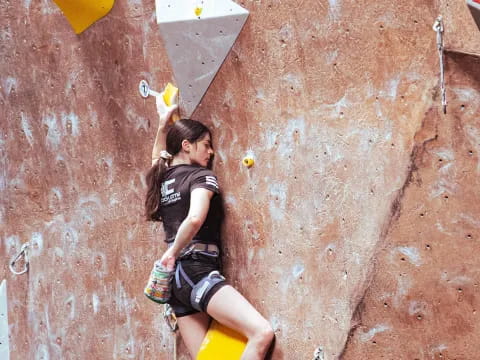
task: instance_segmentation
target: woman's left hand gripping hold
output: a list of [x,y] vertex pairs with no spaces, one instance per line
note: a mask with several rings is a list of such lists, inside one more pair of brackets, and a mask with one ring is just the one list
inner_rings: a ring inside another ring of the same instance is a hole
[[156,104],[157,112],[159,116],[159,128],[165,129],[167,127],[168,123],[172,116],[177,110],[179,105],[175,104],[169,106],[165,103],[163,95],[164,95],[163,91],[160,95],[161,96],[156,96]]

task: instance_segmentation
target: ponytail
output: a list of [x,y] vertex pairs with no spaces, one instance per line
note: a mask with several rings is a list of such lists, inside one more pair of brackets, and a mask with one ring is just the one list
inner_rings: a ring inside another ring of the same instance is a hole
[[148,172],[146,176],[147,187],[148,189],[146,196],[145,203],[145,215],[147,221],[161,221],[160,213],[161,193],[161,185],[162,179],[167,167],[166,160],[161,157],[151,168]]
[[145,215],[147,221],[162,221],[160,214],[161,198],[161,186],[166,169],[173,157],[181,151],[182,147],[182,141],[185,139],[193,144],[204,135],[210,132],[207,127],[199,122],[191,119],[182,119],[175,122],[168,132],[166,138],[166,151],[161,151],[160,158],[151,168],[146,175],[147,188],[148,188],[145,201]]

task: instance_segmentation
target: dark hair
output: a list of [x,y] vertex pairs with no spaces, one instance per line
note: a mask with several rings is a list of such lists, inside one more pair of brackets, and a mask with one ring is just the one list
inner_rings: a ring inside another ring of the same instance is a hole
[[[182,148],[182,144],[183,140],[187,140],[192,144],[203,138],[206,134],[210,134],[209,128],[197,121],[189,119],[182,119],[175,122],[173,126],[169,130],[166,137],[166,150],[170,155],[174,156],[180,152]],[[151,168],[146,175],[146,180],[148,188],[145,201],[145,216],[148,221],[161,221],[160,213],[161,189],[161,184],[167,165],[167,161],[161,157]]]

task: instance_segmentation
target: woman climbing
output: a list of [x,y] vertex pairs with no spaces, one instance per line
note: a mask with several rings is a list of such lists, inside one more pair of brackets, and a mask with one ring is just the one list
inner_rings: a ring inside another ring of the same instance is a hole
[[163,222],[168,247],[160,261],[164,267],[177,265],[172,283],[172,295],[169,302],[175,313],[182,338],[192,358],[196,358],[198,351],[208,329],[211,318],[226,326],[235,330],[247,337],[248,341],[241,360],[260,360],[264,358],[274,338],[273,330],[268,322],[238,291],[228,284],[220,273],[220,225],[222,218],[221,199],[216,176],[208,167],[213,155],[211,134],[207,127],[197,121],[186,119],[178,120],[168,129],[169,119],[177,106],[166,107],[161,96],[156,99],[160,122],[152,153],[152,167],[146,176],[148,189],[145,202],[147,220]]

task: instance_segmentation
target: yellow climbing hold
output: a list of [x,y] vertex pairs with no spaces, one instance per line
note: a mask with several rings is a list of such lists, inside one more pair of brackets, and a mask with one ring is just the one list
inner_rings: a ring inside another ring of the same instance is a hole
[[106,15],[110,11],[114,4],[114,0],[53,0],[62,11],[65,16],[74,30],[76,34],[80,34],[82,32],[95,22]]
[[177,103],[178,89],[178,88],[173,85],[173,84],[169,82],[166,86],[163,93],[163,98],[167,106],[171,106]]
[[[179,94],[178,88],[173,85],[173,84],[169,82],[166,86],[163,92],[163,99],[166,105],[170,106],[174,105],[178,103],[178,92]],[[179,118],[178,111],[176,111],[176,112],[172,114],[172,121],[174,122],[178,120]]]
[[254,159],[252,157],[248,156],[244,157],[242,161],[243,165],[249,168],[253,166],[254,164]]
[[239,360],[245,348],[247,340],[244,336],[225,326],[213,320],[202,343],[199,351],[196,360],[207,360],[218,359]]
[[203,10],[203,8],[198,6],[196,6],[194,11],[196,16],[199,17],[201,14]]

